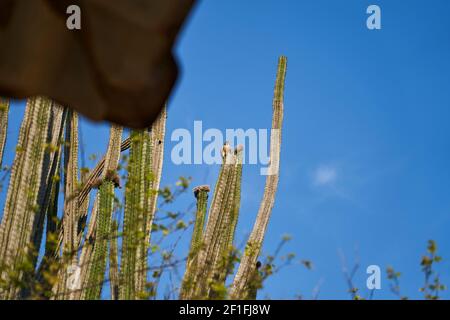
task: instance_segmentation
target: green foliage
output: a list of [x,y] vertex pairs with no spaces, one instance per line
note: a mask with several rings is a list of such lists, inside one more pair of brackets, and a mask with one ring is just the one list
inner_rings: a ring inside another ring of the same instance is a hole
[[440,263],[442,260],[441,256],[437,255],[437,243],[433,240],[429,240],[427,248],[427,254],[422,257],[420,265],[424,274],[424,285],[419,290],[424,293],[425,299],[430,300],[436,300],[440,298],[440,292],[446,290],[446,286],[441,283],[439,273],[438,275],[434,269],[435,265]]

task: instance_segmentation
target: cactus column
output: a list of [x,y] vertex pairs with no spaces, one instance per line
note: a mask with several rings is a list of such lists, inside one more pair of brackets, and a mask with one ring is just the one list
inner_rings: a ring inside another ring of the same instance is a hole
[[65,162],[64,166],[65,186],[64,191],[65,195],[64,202],[64,211],[62,223],[63,245],[63,252],[61,264],[61,269],[58,276],[58,285],[56,298],[61,299],[66,299],[70,296],[66,296],[70,290],[67,286],[67,281],[70,271],[76,268],[78,244],[78,213],[79,209],[78,202],[79,183],[78,172],[78,114],[72,111],[68,111],[68,120],[66,128],[66,135],[65,154],[64,158]]
[[[229,263],[231,250],[230,244],[234,235],[234,231],[237,220],[238,208],[239,208],[242,165],[242,148],[240,145],[233,153],[229,144],[225,143],[222,150],[223,161],[215,188],[214,194],[209,211],[206,226],[199,245],[197,240],[193,242],[194,248],[191,248],[191,253],[196,246],[199,253],[196,252],[195,259],[188,263],[184,283],[180,294],[180,298],[185,299],[193,299],[220,298],[225,290],[225,280]],[[198,237],[196,232],[193,237]]]
[[130,156],[128,168],[129,173],[126,188],[122,257],[120,299],[135,299],[140,297],[144,292],[147,279],[148,253],[151,231],[158,193],[162,170],[166,116],[165,106],[150,130],[131,131],[131,137]]
[[262,244],[266,230],[273,206],[278,185],[279,175],[279,167],[281,140],[281,132],[283,117],[284,88],[287,65],[287,61],[286,57],[279,57],[278,68],[274,94],[270,154],[271,167],[266,179],[264,194],[252,232],[247,243],[246,248],[233,283],[231,289],[230,296],[235,299],[244,299],[249,298],[249,292],[252,288],[250,283],[255,271]]
[[102,180],[99,188],[98,197],[98,214],[96,226],[95,241],[89,275],[86,286],[85,298],[89,300],[94,299],[100,299],[101,291],[103,284],[104,276],[105,272],[108,247],[108,241],[110,236],[112,219],[115,183],[114,180],[119,161],[121,148],[121,140],[123,128],[115,125],[113,125],[111,129],[109,145],[105,161],[105,167],[101,177]]
[[202,185],[194,188],[194,194],[197,200],[197,207],[193,233],[191,240],[190,248],[186,264],[186,269],[180,291],[180,299],[189,299],[189,293],[192,289],[194,277],[197,273],[197,266],[198,254],[203,244],[202,240],[206,215],[208,195],[210,188],[206,185]]

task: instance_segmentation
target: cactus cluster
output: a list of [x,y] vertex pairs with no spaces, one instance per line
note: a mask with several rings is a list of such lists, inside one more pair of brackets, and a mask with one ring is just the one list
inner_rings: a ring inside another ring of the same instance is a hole
[[[151,127],[144,130],[131,130],[128,138],[122,139],[126,129],[116,125],[111,126],[108,146],[104,156],[91,171],[79,167],[79,118],[77,113],[62,107],[43,96],[28,99],[20,131],[0,228],[0,299],[38,298],[43,299],[101,299],[104,282],[109,282],[111,299],[148,299],[148,265],[152,231],[156,228],[155,219],[158,196],[165,193],[160,189],[163,161],[165,132],[167,115],[165,106]],[[210,187],[205,185],[193,188],[197,206],[189,253],[186,260],[186,268],[179,290],[179,299],[218,299],[231,297],[241,299],[255,298],[257,287],[252,279],[258,274],[257,261],[274,202],[277,187],[283,113],[283,97],[287,58],[281,57],[279,61],[273,106],[272,128],[277,134],[272,133],[270,152],[271,165],[275,168],[267,178],[264,194],[254,227],[240,261],[239,267],[229,289],[226,281],[233,273],[234,264],[239,261],[239,255],[233,244],[240,210],[243,161],[243,147],[233,148],[227,143],[223,146],[222,155],[223,162],[208,206]],[[0,162],[3,154],[7,131],[9,102],[0,98]],[[122,187],[120,169],[125,170],[123,215],[114,214],[121,209],[118,188]],[[129,151],[126,167],[120,165],[121,153]]]
[[[8,279],[12,282],[27,281],[23,277],[24,273],[20,270],[34,267],[29,263],[37,259],[33,256],[34,248],[38,246],[42,228],[43,216],[46,210],[46,194],[50,191],[44,185],[48,180],[52,165],[56,158],[51,149],[52,136],[48,132],[59,131],[52,126],[57,126],[58,122],[51,121],[52,117],[56,118],[61,110],[52,101],[42,98],[33,98],[28,101],[25,112],[24,119],[21,126],[16,150],[16,154],[11,172],[10,182],[5,203],[2,221],[0,228],[0,263],[9,267],[8,271],[2,270],[1,275],[2,280]],[[22,288],[12,285],[0,291],[0,298],[17,298]]]
[[251,233],[240,261],[239,267],[229,290],[225,287],[227,277],[231,272],[236,258],[233,246],[234,233],[239,214],[241,191],[242,167],[242,147],[238,146],[233,152],[228,144],[224,145],[222,155],[223,161],[209,211],[206,226],[203,230],[203,222],[205,218],[207,197],[209,186],[200,186],[193,190],[197,200],[197,212],[193,238],[187,263],[186,270],[180,292],[180,299],[213,299],[229,297],[236,299],[249,299],[256,298],[257,287],[261,285],[256,281],[258,273],[258,259],[268,223],[274,203],[277,188],[281,142],[281,132],[283,117],[284,87],[287,64],[286,57],[280,57],[274,93],[271,142],[270,151],[271,171],[266,180],[264,192],[254,227]]

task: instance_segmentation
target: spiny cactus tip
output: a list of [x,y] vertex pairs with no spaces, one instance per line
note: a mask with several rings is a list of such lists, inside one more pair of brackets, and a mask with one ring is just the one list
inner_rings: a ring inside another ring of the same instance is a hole
[[201,185],[199,186],[198,186],[194,188],[193,189],[194,194],[197,198],[197,196],[200,191],[210,192],[210,186],[208,185]]

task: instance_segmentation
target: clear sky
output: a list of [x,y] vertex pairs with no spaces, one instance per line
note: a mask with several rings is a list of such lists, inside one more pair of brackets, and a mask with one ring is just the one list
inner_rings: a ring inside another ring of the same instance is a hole
[[[350,266],[357,256],[361,265],[354,283],[365,294],[366,267],[375,263],[383,269],[382,289],[375,293],[375,298],[393,298],[384,271],[389,264],[402,273],[401,280],[402,294],[415,298],[422,296],[417,289],[424,283],[419,264],[428,239],[435,239],[444,258],[438,270],[444,283],[450,285],[450,117],[450,2],[446,0],[371,0],[246,0],[200,1],[180,39],[177,50],[182,71],[178,85],[170,101],[165,164],[162,185],[173,183],[180,176],[192,176],[194,185],[207,183],[213,186],[218,172],[218,166],[196,165],[173,165],[169,153],[175,143],[169,141],[170,133],[177,128],[193,129],[194,120],[202,120],[204,128],[269,128],[271,119],[271,103],[278,55],[286,55],[288,59],[280,184],[263,251],[272,253],[284,233],[293,236],[284,253],[295,252],[299,258],[312,260],[314,267],[311,272],[299,265],[290,267],[269,279],[259,297],[294,298],[298,293],[309,299],[315,287],[320,283],[320,299],[347,299],[348,295],[337,250],[343,250]],[[263,191],[265,177],[259,176],[259,166],[244,166],[241,214],[238,229],[238,243],[251,230]],[[96,126],[84,121],[83,132],[87,153],[103,151],[108,132],[105,125]],[[382,12],[382,30],[370,31],[366,28],[366,8],[371,4],[380,5]],[[192,201],[192,194],[180,198],[180,209]],[[186,237],[179,250],[188,246]],[[16,122],[20,111],[13,111]]]

